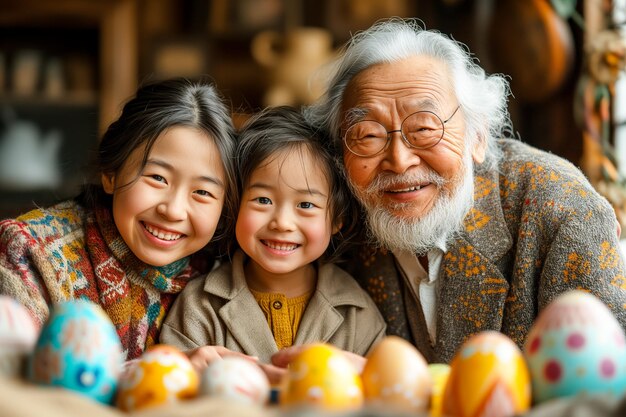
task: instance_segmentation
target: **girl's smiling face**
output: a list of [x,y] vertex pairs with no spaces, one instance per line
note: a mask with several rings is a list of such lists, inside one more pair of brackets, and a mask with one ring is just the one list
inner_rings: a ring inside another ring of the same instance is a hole
[[132,252],[142,261],[152,266],[163,266],[188,256],[204,247],[213,237],[220,218],[225,196],[225,174],[219,152],[212,138],[196,129],[180,126],[175,126],[164,131],[156,140],[149,154],[145,168],[139,173],[144,153],[144,147],[135,149],[121,169],[113,175],[102,175],[103,190],[113,196],[113,217],[120,234]]
[[264,280],[280,275],[296,278],[304,276],[307,267],[324,253],[335,230],[329,214],[329,181],[324,175],[324,167],[312,157],[307,147],[301,146],[295,149],[283,151],[265,160],[254,170],[243,191],[236,227],[236,237],[241,248],[250,258],[250,266],[246,271]]

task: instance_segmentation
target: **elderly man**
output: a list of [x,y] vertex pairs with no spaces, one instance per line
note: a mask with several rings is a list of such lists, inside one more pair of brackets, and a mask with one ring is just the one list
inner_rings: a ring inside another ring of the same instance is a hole
[[[463,46],[438,32],[422,30],[416,22],[396,20],[384,21],[353,37],[341,55],[325,97],[305,111],[310,120],[332,134],[348,181],[364,210],[370,240],[357,249],[347,265],[350,272],[371,295],[388,323],[388,332],[410,340],[430,362],[448,362],[468,337],[483,330],[496,330],[508,335],[521,347],[538,313],[557,295],[569,289],[583,289],[596,295],[607,304],[623,327],[626,323],[626,280],[619,246],[616,217],[609,203],[596,192],[581,172],[569,162],[513,139],[502,139],[512,131],[507,110],[508,83],[502,75],[486,75]],[[275,363],[284,364],[288,355],[277,356]]]

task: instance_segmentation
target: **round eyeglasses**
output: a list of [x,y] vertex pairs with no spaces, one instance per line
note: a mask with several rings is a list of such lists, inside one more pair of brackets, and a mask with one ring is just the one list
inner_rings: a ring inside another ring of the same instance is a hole
[[377,121],[369,120],[363,120],[350,125],[344,135],[344,142],[349,151],[358,156],[363,157],[375,156],[386,149],[391,139],[391,133],[400,132],[404,141],[410,148],[421,149],[426,149],[436,146],[441,140],[445,131],[445,124],[456,114],[460,107],[459,105],[448,119],[444,120],[431,111],[419,111],[411,114],[404,119],[399,130],[387,131],[385,127]]

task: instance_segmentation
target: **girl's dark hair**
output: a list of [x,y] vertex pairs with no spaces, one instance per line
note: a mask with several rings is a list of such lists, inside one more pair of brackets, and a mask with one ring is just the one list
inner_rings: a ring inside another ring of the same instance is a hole
[[330,187],[329,202],[329,212],[334,226],[341,226],[339,232],[333,235],[331,242],[322,259],[327,262],[335,262],[353,238],[359,217],[358,208],[340,172],[336,167],[335,157],[332,152],[332,145],[330,137],[306,122],[302,114],[296,109],[286,106],[279,106],[265,109],[254,116],[245,123],[240,133],[237,149],[237,168],[239,175],[238,185],[241,192],[245,189],[253,173],[261,164],[266,163],[283,151],[301,152],[306,149],[322,166]]
[[94,170],[97,178],[93,178],[92,183],[85,186],[78,200],[87,206],[103,205],[110,207],[112,203],[111,196],[105,193],[100,182],[101,174],[115,174],[121,169],[133,151],[140,147],[145,146],[143,159],[138,177],[145,166],[152,147],[158,137],[166,130],[175,126],[182,126],[197,129],[207,134],[214,142],[219,151],[226,178],[225,202],[220,223],[214,239],[230,235],[234,225],[238,191],[234,159],[236,143],[234,135],[234,130],[229,110],[213,85],[207,80],[193,81],[181,78],[177,78],[143,85],[137,90],[136,95],[125,104],[119,118],[109,125],[98,146]]

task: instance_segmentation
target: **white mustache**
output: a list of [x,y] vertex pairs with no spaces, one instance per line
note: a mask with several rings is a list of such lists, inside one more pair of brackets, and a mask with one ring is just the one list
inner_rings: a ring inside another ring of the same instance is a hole
[[382,194],[387,189],[391,187],[408,184],[431,183],[440,188],[448,182],[434,171],[427,171],[423,173],[401,174],[381,173],[374,179],[364,191],[368,194]]

